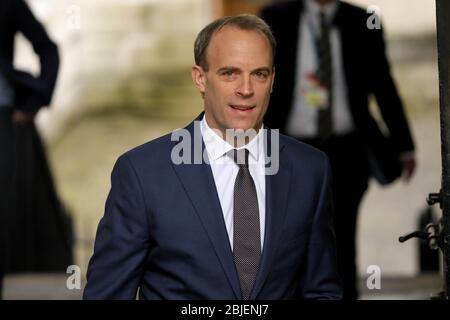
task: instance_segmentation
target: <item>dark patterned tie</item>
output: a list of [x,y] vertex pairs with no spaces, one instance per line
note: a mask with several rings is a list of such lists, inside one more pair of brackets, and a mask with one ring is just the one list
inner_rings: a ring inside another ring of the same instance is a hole
[[233,150],[233,155],[234,161],[239,165],[239,170],[235,181],[234,192],[234,224],[233,247],[233,254],[240,281],[242,294],[244,299],[249,299],[255,280],[258,271],[261,253],[259,209],[258,204],[257,194],[254,182],[250,174],[248,163],[249,152],[247,149]]
[[319,61],[318,78],[326,88],[328,91],[328,100],[325,106],[318,111],[318,137],[325,141],[332,133],[333,128],[332,125],[332,60],[330,36],[330,27],[326,20],[325,14],[321,11],[320,16],[320,23],[321,33],[318,45],[318,57]]

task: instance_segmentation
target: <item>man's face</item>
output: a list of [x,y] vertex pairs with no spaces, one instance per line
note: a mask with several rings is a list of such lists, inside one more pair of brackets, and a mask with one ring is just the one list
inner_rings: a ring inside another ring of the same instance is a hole
[[271,46],[265,36],[257,31],[242,30],[231,26],[226,26],[213,35],[206,52],[206,59],[208,66],[208,71],[204,71],[200,66],[194,66],[191,71],[194,82],[199,90],[204,96],[205,117],[210,127],[221,131],[225,138],[226,129],[240,129],[247,130],[252,128],[256,130],[260,129],[264,115],[267,109],[274,78]]

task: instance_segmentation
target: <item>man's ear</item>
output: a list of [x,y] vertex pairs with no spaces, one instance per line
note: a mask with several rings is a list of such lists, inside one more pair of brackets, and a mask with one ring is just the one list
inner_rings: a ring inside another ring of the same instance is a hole
[[205,90],[206,85],[205,83],[206,79],[205,78],[205,73],[201,66],[195,65],[194,65],[191,70],[192,79],[195,85],[199,91],[202,95],[203,97]]

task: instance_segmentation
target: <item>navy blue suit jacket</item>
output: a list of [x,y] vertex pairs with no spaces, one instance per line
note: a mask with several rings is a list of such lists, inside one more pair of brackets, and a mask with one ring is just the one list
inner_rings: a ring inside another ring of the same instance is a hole
[[[178,142],[172,141],[169,134],[134,149],[121,156],[113,168],[111,190],[107,200],[105,214],[98,227],[94,251],[87,273],[87,283],[84,293],[84,299],[134,299],[138,291],[140,299],[242,299],[240,285],[211,169],[208,164],[173,164],[171,160],[172,149]],[[341,289],[336,267],[334,236],[331,219],[332,207],[329,163],[324,153],[288,137],[280,135],[280,167],[277,174],[266,176],[266,229],[260,269],[251,295],[251,299],[291,299],[295,298],[324,299],[337,299],[341,297]],[[186,129],[193,135],[194,121]]]

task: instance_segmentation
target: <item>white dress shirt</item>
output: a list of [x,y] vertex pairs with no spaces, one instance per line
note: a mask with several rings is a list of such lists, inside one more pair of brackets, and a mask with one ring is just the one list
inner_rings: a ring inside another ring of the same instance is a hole
[[[301,138],[313,138],[317,136],[317,125],[318,109],[307,102],[304,95],[308,87],[308,83],[306,79],[308,74],[313,74],[317,71],[318,65],[318,58],[316,53],[315,40],[320,37],[320,26],[319,15],[322,10],[330,24],[338,8],[339,1],[335,1],[322,7],[312,0],[305,0],[305,7],[300,20],[299,29],[299,39],[300,43],[297,60],[296,80],[292,110],[287,122],[287,134]],[[330,31],[330,36],[332,60],[332,87],[332,104],[333,134],[343,135],[354,130],[354,125],[349,105],[347,94],[347,88],[343,65],[340,33],[338,29],[332,25]]]
[[[233,219],[234,187],[235,181],[239,168],[232,158],[225,154],[235,148],[225,141],[213,130],[209,126],[204,116],[203,118],[200,127],[213,175],[217,192],[221,207],[231,247],[233,250]],[[249,150],[249,170],[255,184],[257,194],[259,211],[261,243],[261,249],[263,249],[265,229],[265,172],[264,139],[263,130],[259,130],[258,134],[246,145],[236,149],[245,148]]]

